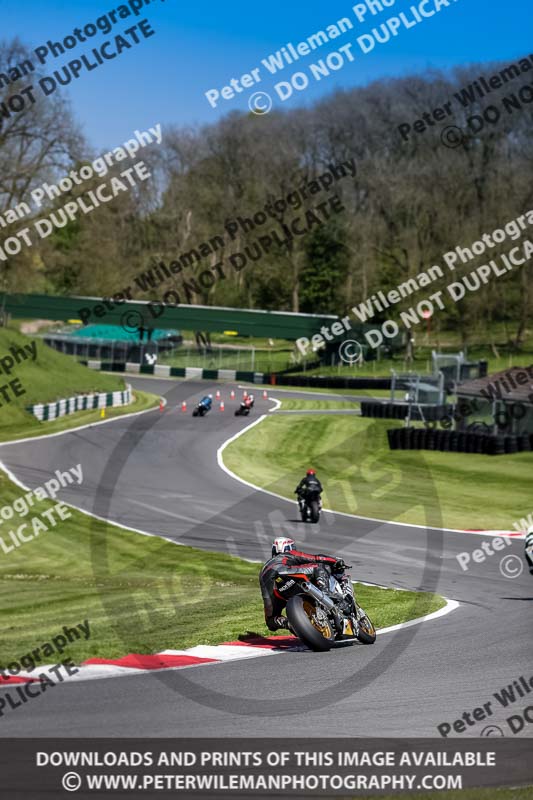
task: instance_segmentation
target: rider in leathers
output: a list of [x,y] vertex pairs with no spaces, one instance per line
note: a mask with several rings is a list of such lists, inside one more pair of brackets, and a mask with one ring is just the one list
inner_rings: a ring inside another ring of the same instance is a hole
[[309,468],[306,475],[299,483],[295,490],[295,494],[297,494],[300,509],[302,511],[306,496],[308,491],[315,490],[321,494],[323,491],[322,485],[318,479],[314,470]]
[[272,631],[282,628],[288,628],[288,619],[281,613],[285,607],[287,601],[277,593],[275,583],[281,569],[285,575],[302,573],[312,575],[318,588],[326,589],[332,572],[340,573],[346,568],[343,560],[327,555],[306,553],[295,549],[294,541],[290,539],[276,539],[272,548],[273,556],[262,568],[259,578],[264,605],[265,619],[267,627]]

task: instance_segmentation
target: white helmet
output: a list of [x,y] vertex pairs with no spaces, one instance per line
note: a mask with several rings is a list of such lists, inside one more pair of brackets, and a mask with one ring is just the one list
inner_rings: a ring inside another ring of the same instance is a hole
[[212,394],[208,394],[208,396],[211,400],[213,397],[213,395]]
[[272,557],[278,554],[290,552],[295,549],[295,543],[292,539],[284,537],[279,537],[274,540],[272,547]]

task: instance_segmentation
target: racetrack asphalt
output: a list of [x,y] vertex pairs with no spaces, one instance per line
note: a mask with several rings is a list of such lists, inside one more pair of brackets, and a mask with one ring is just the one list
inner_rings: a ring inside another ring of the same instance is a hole
[[[121,524],[202,549],[222,551],[253,560],[267,559],[272,538],[290,533],[303,550],[337,554],[353,565],[353,579],[408,589],[435,591],[460,603],[459,608],[446,616],[378,637],[374,646],[357,645],[324,653],[300,652],[151,674],[64,684],[0,719],[0,736],[56,737],[61,736],[116,737],[207,736],[423,736],[438,736],[437,726],[492,700],[493,715],[465,729],[463,736],[479,736],[487,724],[497,724],[511,737],[505,718],[529,705],[526,697],[507,709],[499,708],[492,695],[522,675],[528,680],[533,672],[533,644],[531,634],[533,579],[526,570],[512,580],[499,570],[500,558],[514,553],[523,560],[523,541],[515,540],[503,551],[463,571],[456,558],[458,552],[471,552],[492,537],[437,529],[438,514],[428,511],[428,528],[366,520],[327,512],[317,527],[298,522],[296,504],[243,484],[221,469],[216,456],[222,444],[274,406],[261,398],[262,387],[255,387],[256,406],[250,419],[232,416],[238,401],[228,401],[230,387],[202,382],[131,378],[133,386],[166,396],[168,408],[44,439],[0,446],[0,459],[26,486],[39,487],[55,470],[83,464],[83,485],[62,490],[61,500]],[[223,413],[216,408],[204,419],[193,419],[190,412],[198,396],[221,387],[227,406]],[[169,629],[168,649],[180,648]],[[280,397],[312,395],[295,391],[279,393]],[[520,735],[533,735],[533,725],[526,726]],[[183,399],[188,403],[187,414],[179,410]],[[355,399],[332,394],[331,399]]]

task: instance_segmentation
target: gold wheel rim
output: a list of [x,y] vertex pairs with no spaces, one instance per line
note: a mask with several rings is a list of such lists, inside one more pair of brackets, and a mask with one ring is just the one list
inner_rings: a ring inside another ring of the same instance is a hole
[[313,603],[308,600],[304,600],[303,607],[305,612],[314,628],[325,638],[330,639],[333,635],[333,633],[330,624],[320,625],[316,618],[316,608]]
[[362,621],[359,623],[361,630],[369,635],[375,635],[375,628],[366,615],[365,615]]

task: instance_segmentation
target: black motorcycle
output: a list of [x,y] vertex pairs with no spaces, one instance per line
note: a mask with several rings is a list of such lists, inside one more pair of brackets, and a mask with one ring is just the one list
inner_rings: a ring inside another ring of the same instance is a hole
[[198,417],[198,416],[202,417],[208,413],[212,409],[206,405],[201,402],[199,402],[192,412],[192,417]]
[[242,401],[238,409],[235,410],[235,416],[248,416],[253,406],[253,403],[247,405],[245,401]]
[[286,574],[280,571],[276,583],[276,591],[287,601],[286,612],[291,630],[312,649],[318,651],[327,651],[338,641],[358,641],[364,644],[371,644],[375,642],[376,630],[370,618],[358,604],[356,600],[351,580],[340,576],[330,575],[328,589],[324,591],[316,586],[312,577],[304,573],[300,575],[292,573]]
[[313,489],[308,489],[304,494],[300,496],[299,503],[300,514],[303,522],[318,523],[322,506],[321,505],[321,498],[320,491]]

